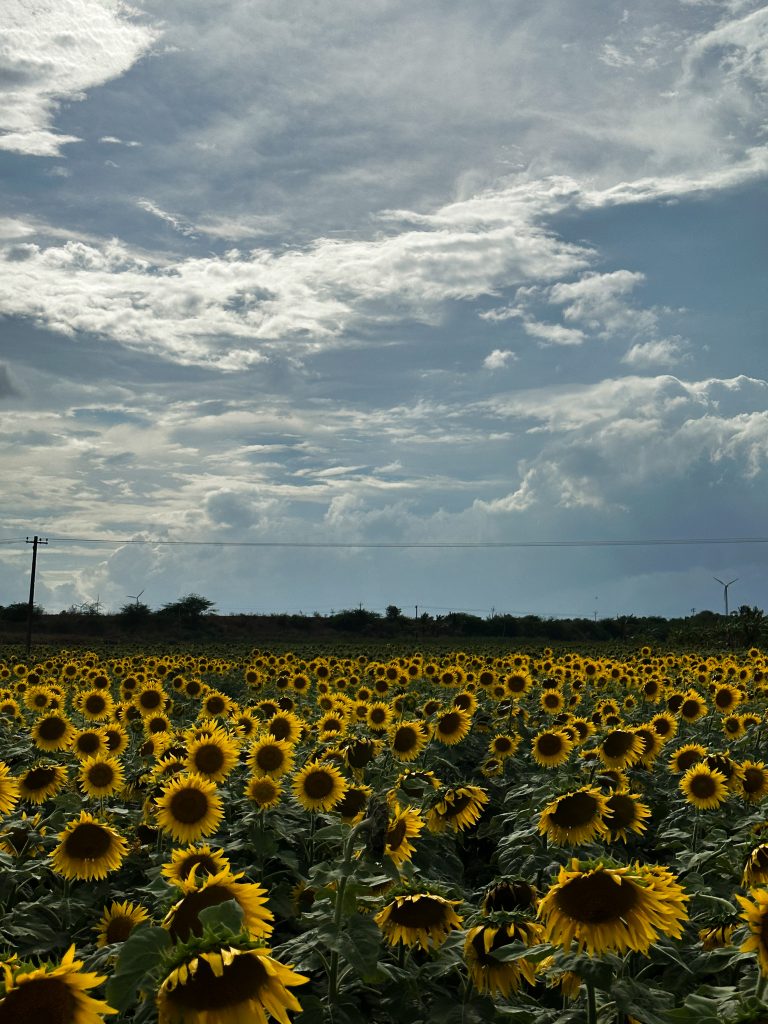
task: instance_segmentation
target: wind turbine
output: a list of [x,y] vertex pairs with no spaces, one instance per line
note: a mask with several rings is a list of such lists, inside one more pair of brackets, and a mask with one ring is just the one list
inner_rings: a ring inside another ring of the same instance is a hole
[[145,591],[145,588],[140,591],[138,595],[126,595],[127,597],[135,602],[136,606],[138,606],[140,597],[142,596]]

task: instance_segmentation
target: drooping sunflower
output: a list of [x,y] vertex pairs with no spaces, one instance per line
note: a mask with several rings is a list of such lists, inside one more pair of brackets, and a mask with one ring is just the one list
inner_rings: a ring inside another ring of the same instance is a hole
[[768,975],[768,890],[761,888],[751,890],[748,898],[737,894],[736,899],[741,905],[744,912],[739,916],[748,923],[750,935],[740,948],[741,952],[756,952],[760,969],[762,975]]
[[411,762],[417,759],[428,742],[428,737],[424,724],[418,720],[402,721],[392,729],[390,740],[390,750],[396,759],[405,762]]
[[528,911],[536,911],[538,907],[538,894],[536,888],[525,880],[519,878],[499,879],[485,892],[482,902],[482,913],[487,916],[498,912],[507,913],[518,913]]
[[62,713],[51,713],[43,716],[36,721],[31,730],[31,734],[33,741],[38,748],[49,752],[69,749],[76,731],[67,717]]
[[736,776],[736,787],[741,796],[749,803],[760,803],[768,794],[768,769],[762,761],[757,762],[748,760],[741,763]]
[[212,834],[217,830],[223,816],[223,808],[221,798],[217,792],[215,784],[199,775],[185,775],[175,778],[165,785],[160,795],[155,801],[155,813],[158,826],[178,841],[188,843]]
[[47,829],[42,823],[43,817],[40,812],[29,818],[26,812],[22,812],[21,819],[10,822],[0,833],[0,851],[12,857],[34,857],[43,852],[44,848],[41,838],[46,833]]
[[194,870],[196,879],[206,875],[213,876],[230,870],[230,863],[222,850],[213,848],[207,844],[190,845],[185,848],[176,848],[171,851],[171,860],[162,867],[162,874],[171,884],[182,887]]
[[28,964],[6,963],[3,968],[5,978],[4,993],[0,999],[0,1024],[20,1024],[33,1021],[40,1021],[58,1024],[102,1024],[104,1016],[118,1012],[105,1002],[89,996],[88,991],[104,981],[105,977],[81,970],[84,962],[75,960],[75,946],[71,945],[58,964],[47,963],[36,968]]
[[472,720],[472,715],[458,707],[454,707],[437,716],[433,728],[433,736],[439,742],[445,745],[455,745],[462,741],[470,731]]
[[735,926],[725,923],[724,924],[712,925],[699,929],[698,934],[698,938],[701,943],[704,950],[709,951],[730,947],[732,942],[732,936]]
[[370,786],[362,785],[350,785],[344,796],[334,809],[346,824],[355,824],[363,818],[369,801],[373,792]]
[[63,832],[59,834],[59,844],[51,855],[51,865],[53,870],[65,878],[85,880],[102,879],[120,867],[128,851],[127,843],[116,830],[82,810],[79,817],[70,821]]
[[237,763],[238,751],[237,746],[224,732],[218,731],[209,738],[202,738],[191,744],[188,749],[187,764],[189,773],[199,775],[215,783],[224,781]]
[[450,830],[456,832],[463,831],[476,823],[480,818],[483,808],[489,801],[488,795],[482,788],[470,785],[447,788],[438,797],[429,810],[427,817],[427,826],[430,831],[440,833]]
[[121,790],[124,784],[124,775],[122,766],[116,757],[91,757],[81,762],[79,777],[80,785],[84,793],[93,798],[103,798],[113,795]]
[[19,800],[21,795],[19,782],[15,778],[11,777],[9,769],[5,763],[0,761],[0,814],[8,814],[12,812]]
[[687,802],[699,810],[710,810],[721,806],[727,799],[729,794],[726,777],[720,771],[710,768],[704,761],[690,767],[680,780],[679,787]]
[[397,896],[373,918],[391,946],[401,943],[410,947],[417,945],[424,950],[439,948],[452,931],[459,928],[463,919],[453,909],[461,903],[429,892]]
[[304,809],[310,811],[329,811],[338,805],[348,789],[348,784],[338,769],[332,765],[317,761],[311,761],[294,776],[292,787],[294,796]]
[[136,926],[150,920],[150,916],[146,909],[137,904],[126,901],[120,903],[113,901],[110,906],[104,908],[101,919],[95,928],[97,935],[96,946],[101,947],[125,941]]
[[762,843],[754,848],[751,852],[747,860],[742,877],[742,883],[744,887],[750,888],[761,885],[768,882],[768,843]]
[[589,955],[599,955],[607,951],[622,953],[631,950],[647,953],[650,945],[662,933],[678,939],[682,934],[682,922],[688,917],[684,905],[688,898],[671,873],[653,866],[635,864],[621,867],[600,863],[582,868],[578,860],[573,859],[569,868],[561,867],[557,881],[540,902],[539,915],[543,925],[543,940],[567,949],[574,944],[580,952],[586,949]]
[[651,817],[651,809],[641,801],[639,794],[630,792],[626,789],[621,789],[612,793],[607,799],[608,812],[607,823],[610,842],[622,841],[626,843],[628,839],[628,832],[641,834],[647,829],[646,820]]
[[293,764],[293,747],[286,741],[270,737],[258,739],[251,748],[248,755],[248,763],[252,772],[278,778],[292,770]]
[[227,869],[216,874],[197,879],[197,871],[192,871],[188,878],[178,884],[183,893],[182,898],[170,908],[162,925],[168,929],[174,942],[185,942],[193,935],[198,936],[202,934],[203,926],[198,915],[203,909],[232,900],[238,903],[243,912],[243,926],[254,939],[265,940],[272,934],[274,915],[266,907],[267,900],[266,889],[255,883],[241,881],[243,873],[233,874]]
[[552,768],[559,766],[566,762],[574,746],[573,740],[560,730],[545,730],[532,739],[532,756],[537,763],[545,767]]
[[585,787],[559,797],[546,806],[541,813],[538,828],[539,833],[558,846],[577,845],[594,841],[607,835],[606,818],[608,814],[608,801],[604,794],[596,787]]
[[252,774],[247,781],[244,793],[245,797],[254,804],[260,810],[267,810],[275,808],[280,804],[282,797],[282,791],[279,781],[271,775],[260,775]]
[[506,963],[491,955],[511,943],[538,944],[542,926],[533,921],[519,920],[498,925],[482,924],[468,930],[464,945],[464,957],[473,985],[478,992],[507,997],[513,992],[518,992],[524,980],[531,985],[535,984],[536,965],[524,957]]
[[394,801],[390,809],[390,819],[385,835],[385,852],[397,867],[410,860],[416,849],[409,840],[418,838],[424,827],[424,822],[417,810],[409,806],[401,807],[398,802]]
[[266,1024],[268,1014],[283,1024],[291,1024],[287,1011],[301,1012],[301,1004],[289,990],[310,980],[271,957],[268,949],[241,949],[230,946],[196,954],[173,969],[163,981],[157,994],[158,1024],[234,1024],[240,1020]]
[[65,784],[68,776],[65,768],[60,765],[41,762],[35,764],[18,778],[19,790],[22,799],[35,804],[41,804],[50,797],[55,796]]

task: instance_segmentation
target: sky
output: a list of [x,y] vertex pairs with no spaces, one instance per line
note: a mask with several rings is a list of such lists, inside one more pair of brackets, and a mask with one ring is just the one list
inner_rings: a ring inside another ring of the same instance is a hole
[[[4,0],[0,55],[0,605],[27,599],[33,535],[49,538],[38,554],[36,600],[51,612],[89,602],[114,611],[139,594],[153,608],[195,591],[223,612],[319,612],[396,604],[408,614],[459,611],[557,616],[681,615],[723,607],[722,581],[734,579],[729,604],[767,606],[768,390],[765,289],[768,181],[768,6],[752,0],[647,0],[629,7],[611,0],[421,0],[214,0],[205,4],[174,0]],[[686,544],[616,544],[662,539]]]

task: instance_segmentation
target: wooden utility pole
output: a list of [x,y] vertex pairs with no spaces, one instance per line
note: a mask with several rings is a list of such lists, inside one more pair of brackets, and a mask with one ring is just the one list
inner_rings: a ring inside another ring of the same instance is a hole
[[28,606],[27,622],[26,649],[28,655],[31,649],[32,625],[34,609],[34,598],[37,550],[39,544],[48,545],[48,539],[41,539],[36,534],[32,540],[27,537],[25,542],[33,544],[32,562]]

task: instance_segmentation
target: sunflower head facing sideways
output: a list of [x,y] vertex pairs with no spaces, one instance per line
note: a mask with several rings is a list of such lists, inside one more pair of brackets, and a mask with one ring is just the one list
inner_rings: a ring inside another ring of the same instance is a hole
[[462,918],[453,910],[461,901],[447,899],[435,893],[421,892],[396,896],[373,918],[391,946],[401,943],[409,947],[418,946],[424,950],[439,948],[451,932],[461,926]]
[[197,879],[197,871],[194,867],[187,879],[179,884],[184,896],[169,910],[163,924],[169,931],[174,942],[186,942],[193,936],[200,936],[204,929],[199,916],[201,911],[209,907],[233,900],[238,904],[243,912],[243,928],[255,939],[264,940],[272,934],[274,916],[266,907],[267,899],[266,889],[255,883],[241,881],[243,877],[242,873],[232,874],[229,869]]
[[6,961],[3,965],[4,982],[0,999],[0,1024],[23,1024],[40,1021],[50,1024],[99,1024],[106,1016],[118,1012],[105,1002],[89,996],[88,991],[103,982],[105,978],[82,970],[83,962],[75,959],[75,946],[71,945],[58,964],[49,962],[36,966],[14,961]]
[[51,865],[54,871],[65,878],[85,880],[102,879],[120,867],[128,851],[127,843],[112,827],[96,819],[85,811],[81,811],[79,818],[71,820],[63,832],[59,834],[59,844],[51,856]]

